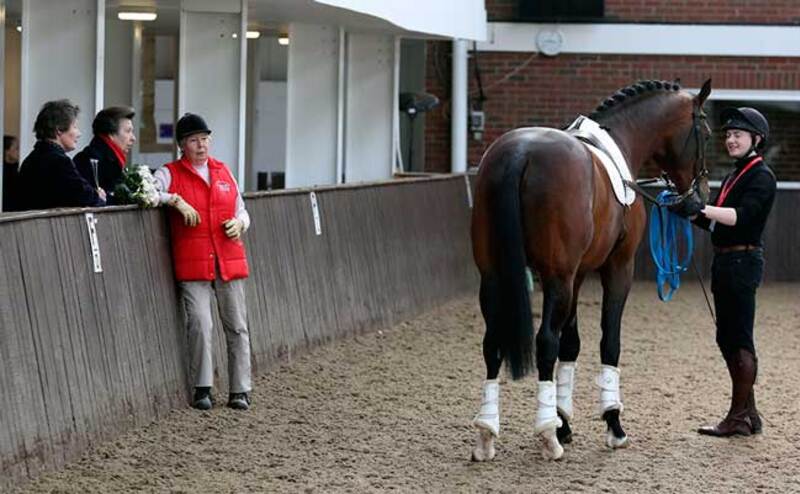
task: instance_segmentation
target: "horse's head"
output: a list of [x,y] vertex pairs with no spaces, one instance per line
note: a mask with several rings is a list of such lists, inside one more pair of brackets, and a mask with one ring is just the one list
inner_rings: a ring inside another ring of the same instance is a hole
[[711,134],[711,130],[707,122],[703,105],[711,91],[711,79],[704,83],[700,92],[694,96],[685,92],[678,93],[671,108],[667,109],[669,125],[664,126],[662,133],[661,149],[652,157],[675,185],[680,196],[679,201],[707,201],[709,196],[708,173],[706,166],[706,146]]

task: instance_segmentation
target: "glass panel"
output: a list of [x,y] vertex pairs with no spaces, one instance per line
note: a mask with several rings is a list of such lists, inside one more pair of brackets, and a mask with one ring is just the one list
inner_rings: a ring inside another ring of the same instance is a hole
[[720,129],[719,115],[722,110],[728,107],[752,107],[761,112],[768,119],[770,126],[770,134],[764,154],[766,161],[775,173],[778,181],[800,181],[800,155],[796,151],[797,144],[800,133],[800,102],[712,100],[707,102],[705,106],[709,116],[709,123],[714,131],[709,148],[708,163],[712,180],[719,180],[732,170],[732,161],[725,149],[724,134]]

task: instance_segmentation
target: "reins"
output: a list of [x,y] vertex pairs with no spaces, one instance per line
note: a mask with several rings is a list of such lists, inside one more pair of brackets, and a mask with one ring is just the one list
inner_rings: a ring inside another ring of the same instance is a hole
[[[626,185],[652,204],[651,213],[650,248],[652,257],[657,268],[658,297],[663,301],[668,301],[678,287],[680,273],[686,271],[690,261],[701,287],[712,320],[716,326],[716,318],[703,279],[692,254],[693,244],[691,225],[689,221],[676,215],[667,209],[668,205],[678,203],[691,196],[699,186],[699,181],[708,175],[706,163],[706,148],[709,140],[703,138],[700,122],[705,120],[705,116],[698,108],[692,111],[693,124],[692,131],[685,140],[681,154],[685,153],[690,140],[693,136],[697,142],[695,160],[693,167],[693,179],[688,189],[683,194],[663,192],[655,196],[643,188],[644,185],[661,185],[674,191],[675,187],[666,175],[660,178],[651,178],[632,181],[623,181]],[[687,258],[683,265],[678,258],[678,245],[675,240],[679,230],[683,233],[687,246]],[[667,282],[670,286],[670,291],[665,294],[662,289]]]

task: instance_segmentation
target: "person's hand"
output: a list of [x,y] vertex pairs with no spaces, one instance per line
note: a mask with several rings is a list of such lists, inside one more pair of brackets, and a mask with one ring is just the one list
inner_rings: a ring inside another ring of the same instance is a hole
[[198,212],[178,194],[174,194],[167,204],[173,207],[183,216],[185,225],[187,226],[194,227],[200,224],[200,216]]
[[103,201],[107,201],[107,195],[103,188],[99,187],[97,188],[97,192],[99,196]]
[[238,240],[241,236],[244,230],[244,223],[237,218],[232,218],[223,222],[223,226],[225,229],[225,233],[230,239]]
[[697,196],[697,194],[693,194],[684,200],[672,205],[667,206],[668,210],[677,215],[689,219],[691,219],[697,216],[704,209],[705,205]]

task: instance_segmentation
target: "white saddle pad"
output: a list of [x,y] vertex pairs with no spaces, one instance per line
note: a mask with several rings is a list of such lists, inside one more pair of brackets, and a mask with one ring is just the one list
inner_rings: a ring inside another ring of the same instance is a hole
[[631,205],[636,200],[636,192],[624,183],[627,181],[634,181],[630,169],[618,146],[611,136],[594,121],[584,116],[580,116],[567,128],[567,132],[576,135],[599,160],[603,165],[611,182],[612,188],[618,201],[625,206]]

